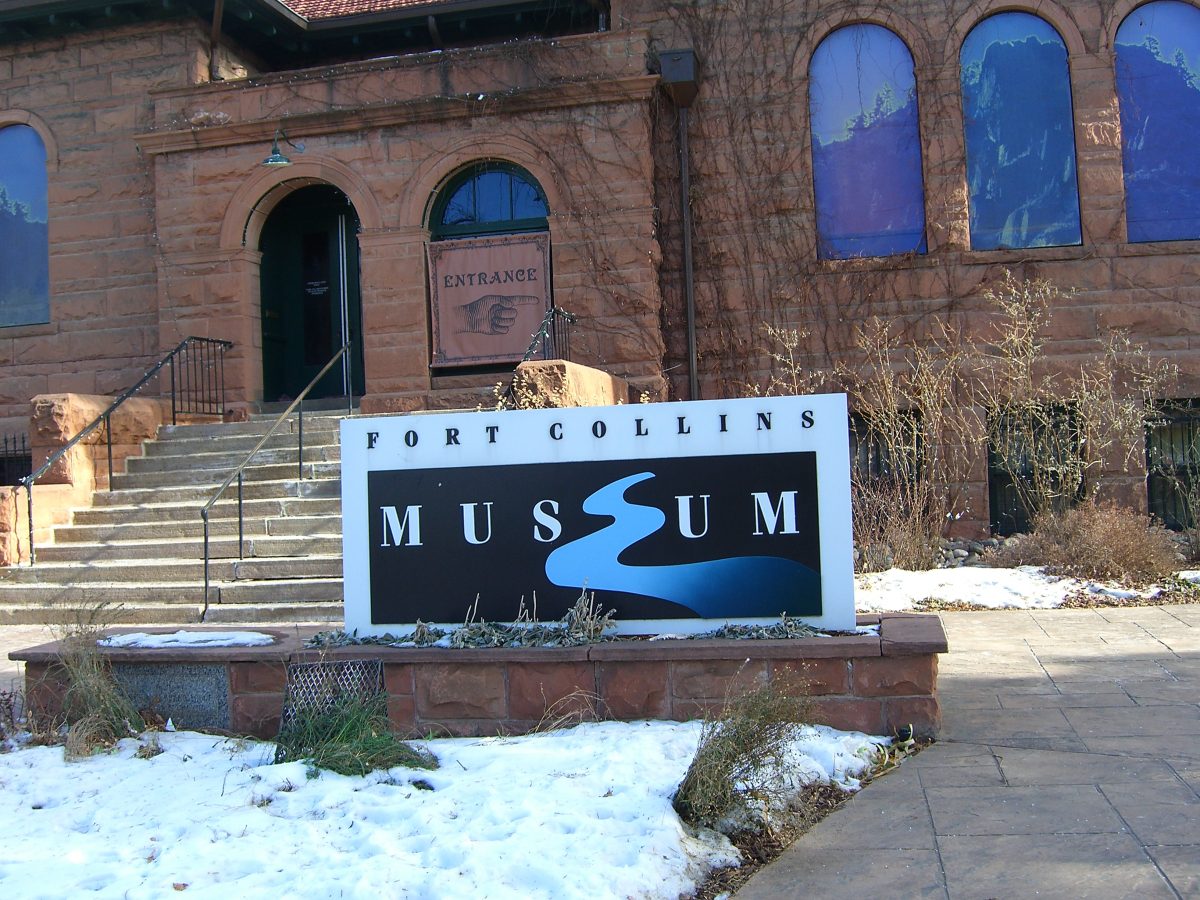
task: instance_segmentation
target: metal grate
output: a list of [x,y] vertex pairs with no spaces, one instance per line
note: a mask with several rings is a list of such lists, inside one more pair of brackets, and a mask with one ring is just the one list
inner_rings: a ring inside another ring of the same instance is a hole
[[27,477],[32,470],[32,459],[27,436],[23,434],[5,434],[0,439],[0,485],[15,485],[23,478]]
[[287,728],[301,715],[325,712],[332,707],[340,697],[351,696],[369,698],[384,693],[383,662],[377,659],[330,661],[289,664],[287,671],[287,688],[280,727]]
[[1033,513],[1026,499],[1033,489],[1035,474],[1043,475],[1042,482],[1058,491],[1052,508],[1061,512],[1083,498],[1085,487],[1081,482],[1070,491],[1058,473],[1066,469],[1063,461],[1081,452],[1081,439],[1076,412],[1067,404],[1058,404],[1048,407],[1032,404],[1004,412],[990,421],[987,454],[990,525],[993,533],[1003,536],[1028,532],[1032,527]]
[[896,431],[886,437],[877,425],[860,413],[852,413],[849,420],[851,465],[856,483],[880,481],[915,483],[920,479],[923,465],[923,437],[919,410],[904,410],[891,425]]
[[1183,530],[1194,527],[1196,518],[1194,506],[1197,490],[1200,486],[1200,400],[1192,399],[1162,404],[1154,412],[1146,427],[1146,452],[1148,512],[1171,530]]

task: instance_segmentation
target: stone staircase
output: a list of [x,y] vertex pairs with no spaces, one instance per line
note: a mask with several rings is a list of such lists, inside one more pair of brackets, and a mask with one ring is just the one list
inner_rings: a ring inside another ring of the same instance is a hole
[[114,475],[112,489],[95,493],[92,507],[74,510],[71,524],[54,528],[53,542],[37,547],[37,564],[0,568],[0,624],[65,624],[96,620],[108,623],[221,623],[341,622],[342,616],[342,557],[340,500],[340,452],[337,414],[305,413],[304,480],[298,480],[296,417],[281,425],[246,470],[244,482],[244,552],[239,560],[236,482],[210,512],[210,587],[208,612],[204,615],[203,532],[200,510],[271,425],[276,415],[260,415],[239,423],[163,426],[156,440],[144,443],[142,456],[127,459],[127,474]]

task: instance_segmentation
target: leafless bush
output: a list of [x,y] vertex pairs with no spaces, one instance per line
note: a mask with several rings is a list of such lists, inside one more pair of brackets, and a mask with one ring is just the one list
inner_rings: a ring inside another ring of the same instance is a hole
[[974,392],[985,415],[993,465],[1008,475],[1021,507],[1031,518],[1045,517],[1098,494],[1100,473],[1108,466],[1127,471],[1142,458],[1147,404],[1168,394],[1176,373],[1172,366],[1153,360],[1145,350],[1118,333],[1097,341],[1094,350],[1075,371],[1050,368],[1044,348],[1054,309],[1069,301],[1072,294],[1043,279],[1018,279],[1006,271],[1001,281],[983,293],[996,312],[990,343],[975,348],[979,378]]
[[715,829],[723,821],[746,821],[779,804],[777,795],[784,780],[781,771],[786,744],[796,735],[797,727],[810,717],[811,705],[801,686],[772,683],[736,691],[734,683],[718,717],[705,719],[696,753],[671,802],[683,821]]
[[1101,504],[1089,501],[1059,513],[1047,512],[1037,517],[1031,533],[1005,543],[991,558],[999,565],[1029,565],[1045,567],[1052,574],[1092,579],[1116,580],[1131,584],[1143,584],[1171,576],[1180,564],[1179,555],[1170,533],[1147,518],[1115,504]]
[[945,322],[936,324],[927,343],[905,346],[888,323],[872,318],[858,333],[859,352],[866,365],[840,366],[839,375],[847,387],[856,427],[852,480],[855,538],[859,550],[858,569],[868,571],[895,566],[918,569],[935,566],[940,541],[963,512],[960,492],[971,471],[978,420],[961,379],[966,362],[965,349],[955,330]]

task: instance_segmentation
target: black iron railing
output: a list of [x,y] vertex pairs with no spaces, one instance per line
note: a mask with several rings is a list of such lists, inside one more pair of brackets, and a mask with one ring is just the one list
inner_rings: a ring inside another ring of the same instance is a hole
[[[210,530],[209,517],[212,508],[229,487],[237,481],[238,524],[238,559],[244,558],[244,471],[278,428],[294,411],[298,410],[298,480],[304,480],[303,435],[303,403],[306,397],[335,364],[349,353],[352,344],[344,344],[321,370],[278,417],[242,462],[225,480],[201,510],[203,524],[204,572],[204,605],[202,619],[207,615],[210,595]],[[353,396],[347,395],[346,399],[348,416],[352,412]]]
[[551,307],[544,317],[537,332],[532,335],[531,342],[522,358],[523,362],[533,359],[541,347],[543,359],[560,359],[569,361],[571,357],[570,344],[571,327],[578,322],[577,316],[558,307]]
[[142,375],[136,383],[121,394],[101,413],[65,444],[54,452],[37,468],[18,482],[26,490],[29,539],[29,564],[34,566],[36,559],[34,541],[33,484],[48,470],[81,441],[103,427],[107,445],[107,464],[110,487],[113,479],[113,466],[111,418],[115,411],[165,369],[169,369],[172,424],[176,424],[179,414],[199,414],[222,415],[224,408],[224,353],[234,345],[229,341],[189,336]]

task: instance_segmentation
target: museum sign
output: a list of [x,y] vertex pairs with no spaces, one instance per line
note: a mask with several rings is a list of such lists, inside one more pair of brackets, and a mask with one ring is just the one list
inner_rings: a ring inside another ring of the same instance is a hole
[[770,622],[787,613],[831,630],[854,628],[847,416],[844,394],[524,411],[502,411],[347,419],[342,422],[342,484],[346,628],[364,634],[402,631],[415,623],[461,624],[470,606],[488,621],[513,621],[522,602],[544,622],[560,618],[586,588],[606,608],[615,608],[621,632],[702,631],[716,622]]

